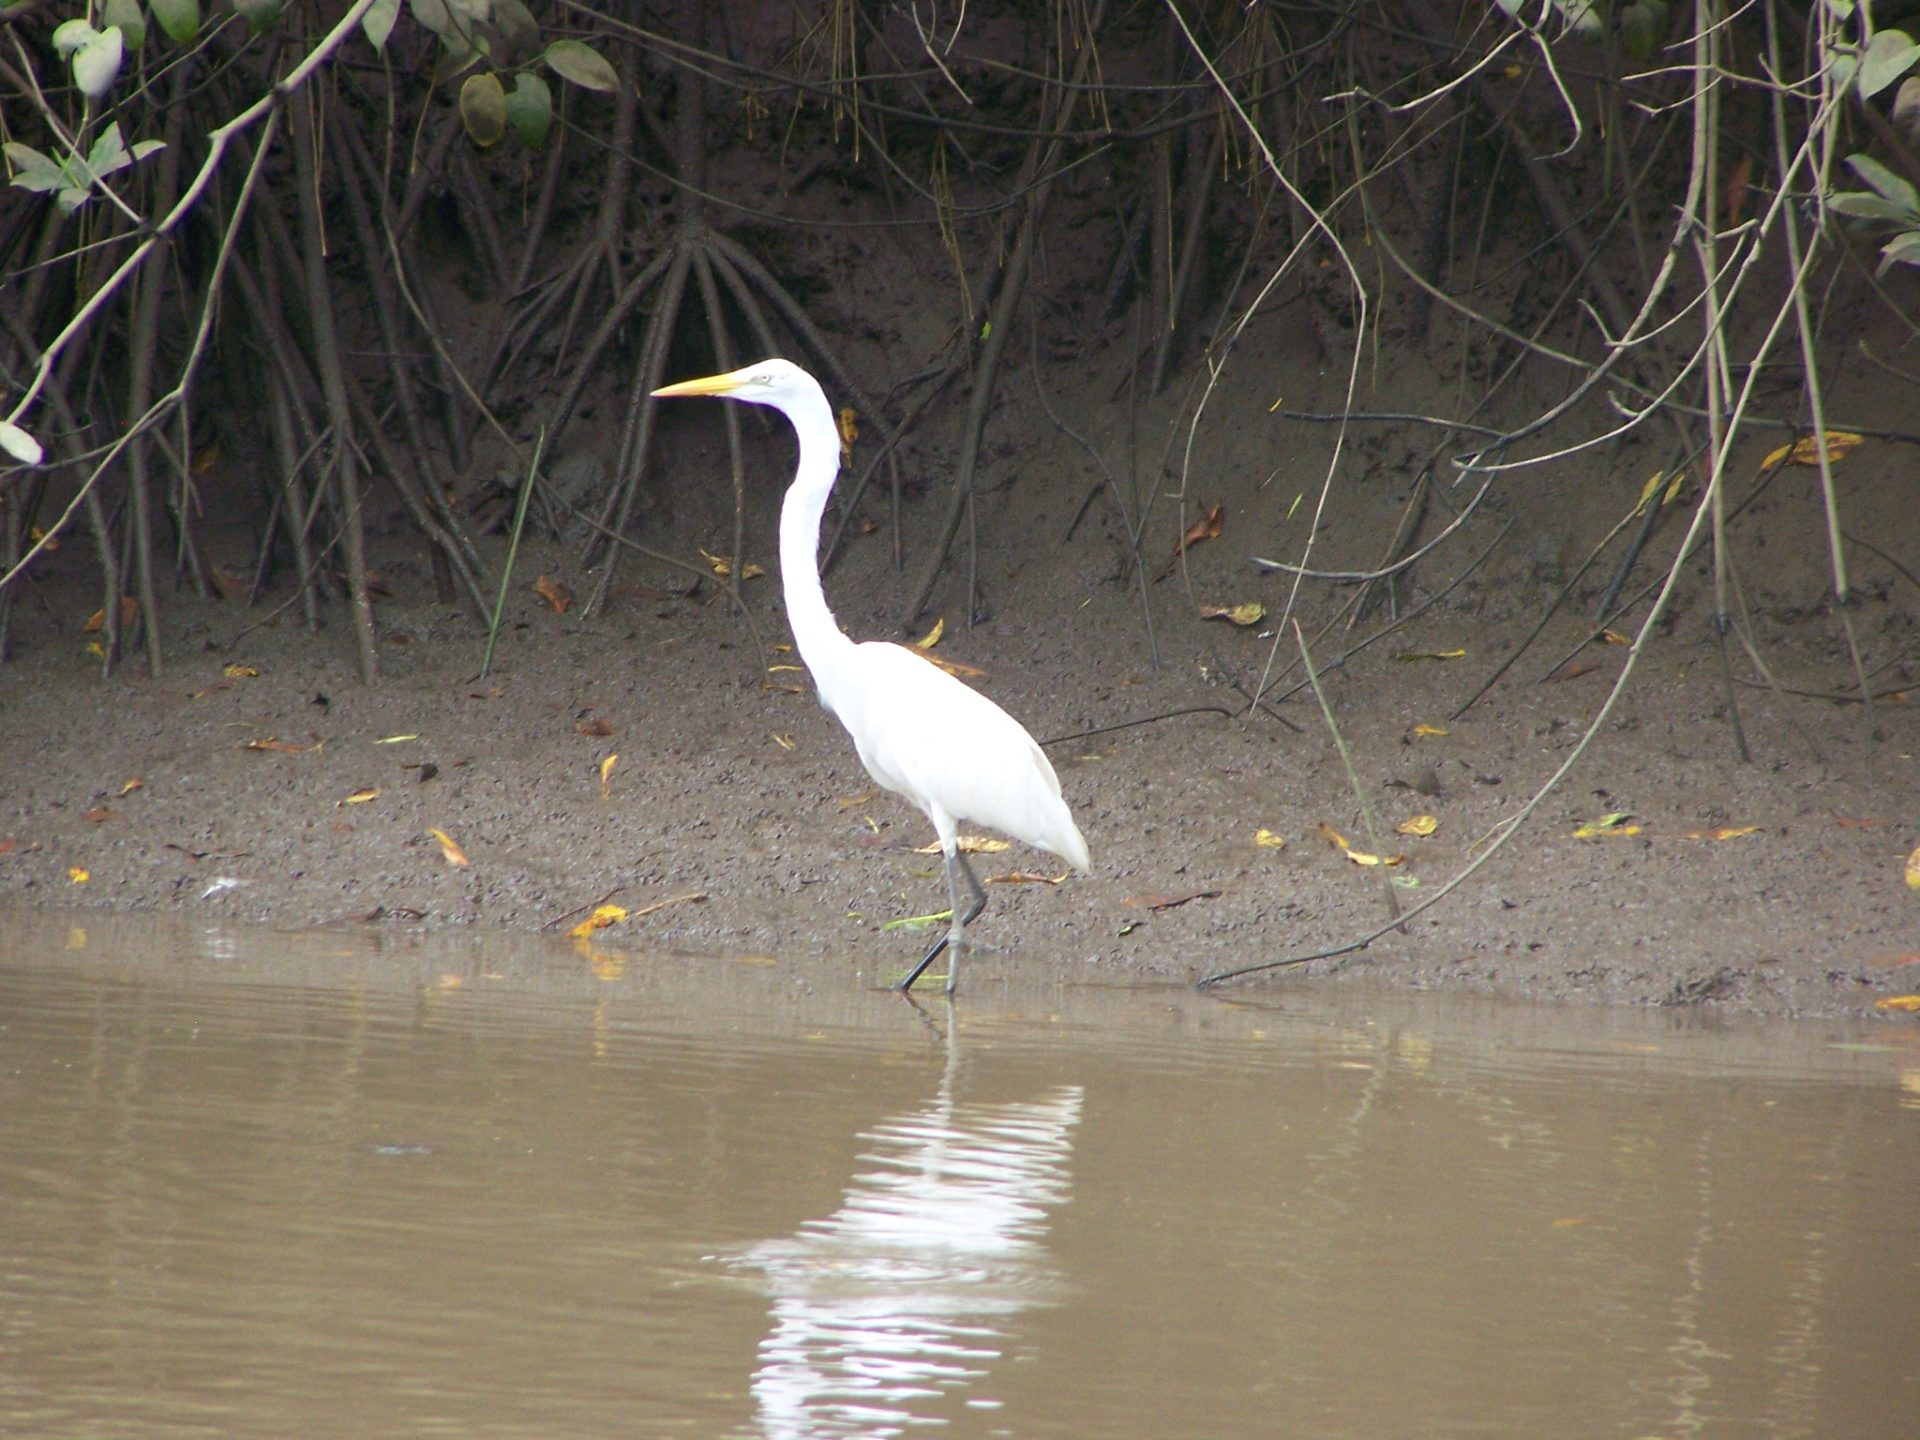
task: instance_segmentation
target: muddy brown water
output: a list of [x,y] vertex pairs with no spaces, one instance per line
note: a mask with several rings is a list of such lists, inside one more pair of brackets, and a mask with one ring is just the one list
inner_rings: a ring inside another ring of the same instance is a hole
[[0,915],[0,1435],[77,1437],[301,1436],[1110,1437],[1654,1436],[1909,1437],[1920,1431],[1920,1052],[1908,1032],[1296,990],[1223,1001],[1173,989],[997,988],[915,1008],[896,996],[788,977],[779,966],[638,956],[482,936],[432,940],[237,931],[38,913]]

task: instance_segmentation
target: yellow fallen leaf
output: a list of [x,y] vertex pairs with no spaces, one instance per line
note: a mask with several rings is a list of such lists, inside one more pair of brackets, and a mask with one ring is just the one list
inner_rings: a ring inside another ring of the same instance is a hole
[[1070,869],[1055,876],[1043,875],[1030,872],[1017,871],[986,877],[982,884],[1037,884],[1055,886],[1063,883],[1073,874]]
[[929,632],[915,643],[916,647],[922,650],[930,650],[937,644],[944,634],[944,616],[937,619]]
[[87,652],[91,655],[99,657],[104,657],[106,653],[103,646],[97,641],[90,641],[85,648]]
[[1906,885],[1911,889],[1920,890],[1920,848],[1917,848],[1907,856],[1904,868],[1904,876]]
[[1663,471],[1657,470],[1644,485],[1637,502],[1633,514],[1641,514],[1664,483],[1666,488],[1660,498],[1660,504],[1664,506],[1673,502],[1679,495],[1684,477],[1681,473],[1668,478]]
[[224,678],[235,679],[258,678],[260,673],[257,667],[237,662],[225,665],[221,672]]
[[793,664],[784,663],[767,666],[767,673],[790,672],[800,672],[804,670],[804,666]]
[[68,873],[71,884],[78,885],[87,883],[90,879],[90,873],[86,868],[75,866],[69,868]]
[[1317,828],[1317,833],[1323,840],[1336,847],[1344,850],[1349,848],[1347,839],[1329,824],[1322,821]]
[[144,779],[138,776],[126,780],[117,792],[119,796],[124,796],[137,790],[144,788]]
[[347,804],[357,804],[369,802],[378,797],[381,793],[380,787],[364,787],[349,794],[342,803]]
[[1909,994],[1882,998],[1874,1002],[1877,1009],[1910,1013],[1920,1013],[1920,995]]
[[1256,832],[1254,843],[1258,848],[1281,849],[1285,847],[1287,843],[1285,838],[1265,828],[1261,828]]
[[[958,850],[965,854],[983,854],[1004,852],[1011,848],[1010,842],[981,836],[961,834],[958,838]],[[940,844],[936,842],[916,849],[913,854],[941,854]]]
[[1403,864],[1405,857],[1400,855],[1382,856],[1350,849],[1345,850],[1346,857],[1355,864],[1367,867],[1376,866],[1397,866]]
[[380,745],[389,745],[412,741],[420,738],[418,734],[409,733],[393,735],[376,739],[373,743]]
[[857,411],[851,407],[843,407],[837,414],[837,427],[840,439],[843,462],[851,461],[852,449],[858,437],[859,432]]
[[[732,573],[732,564],[730,560],[700,548],[699,552],[708,563],[714,574],[721,578],[728,578]],[[743,580],[757,578],[765,574],[763,567],[753,563],[746,563],[741,568],[741,576]]]
[[531,587],[536,594],[546,602],[556,615],[563,615],[570,607],[573,602],[572,593],[566,585],[542,573]]
[[1762,826],[1724,827],[1690,830],[1679,834],[1677,838],[1695,840],[1722,841],[1762,832],[1763,827]]
[[774,742],[782,748],[790,751],[794,749],[794,741],[791,735],[774,732],[770,732]]
[[570,938],[581,939],[591,936],[595,932],[628,919],[628,911],[623,907],[609,903],[597,906],[586,918],[570,929],[568,933]]
[[1628,823],[1628,816],[1623,814],[1607,816],[1596,822],[1578,826],[1572,836],[1579,839],[1636,836],[1642,833],[1642,826]]
[[1418,723],[1412,727],[1412,733],[1415,737],[1424,738],[1449,736],[1450,732],[1448,729],[1424,723]]
[[[1761,470],[1769,470],[1782,463],[1789,463],[1805,466],[1816,466],[1820,464],[1821,447],[1817,436],[1805,436],[1792,444],[1775,449],[1762,461]],[[1864,441],[1864,437],[1857,433],[1829,430],[1826,434],[1826,458],[1829,463],[1838,462]]]
[[1427,814],[1422,814],[1401,822],[1395,826],[1397,833],[1412,836],[1424,837],[1433,835],[1437,831],[1438,823],[1437,817]]
[[1405,663],[1434,660],[1435,661],[1452,660],[1464,658],[1468,652],[1463,648],[1444,651],[1422,652],[1402,652],[1393,657],[1397,662]]
[[600,763],[599,772],[602,800],[609,798],[610,788],[610,776],[618,761],[619,757],[617,753],[607,755]]
[[430,828],[429,832],[439,844],[443,854],[448,863],[456,867],[465,868],[470,865],[470,861],[461,846],[444,831],[437,828]]
[[1221,619],[1239,627],[1248,627],[1259,623],[1266,615],[1265,606],[1256,600],[1225,607],[1209,607],[1199,610],[1199,618],[1204,620]]

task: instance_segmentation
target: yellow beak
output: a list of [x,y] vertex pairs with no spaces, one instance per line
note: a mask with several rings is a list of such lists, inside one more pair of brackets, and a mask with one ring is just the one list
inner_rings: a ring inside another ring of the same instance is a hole
[[688,380],[661,387],[651,392],[654,397],[666,398],[677,397],[728,395],[740,388],[748,378],[746,370],[737,370],[731,372]]

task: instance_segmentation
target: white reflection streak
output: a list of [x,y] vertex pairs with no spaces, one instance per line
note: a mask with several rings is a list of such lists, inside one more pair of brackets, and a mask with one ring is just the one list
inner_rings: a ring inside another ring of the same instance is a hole
[[823,1220],[808,1221],[791,1237],[756,1244],[738,1262],[762,1271],[773,1298],[770,1333],[762,1344],[752,1387],[766,1440],[819,1440],[823,1437],[892,1437],[939,1420],[908,1408],[984,1378],[1003,1341],[996,1320],[1048,1300],[1058,1283],[1043,1246],[1050,1210],[1067,1199],[1070,1131],[1081,1115],[1083,1089],[1066,1086],[1027,1104],[956,1106],[947,1097],[921,1110],[886,1122],[862,1137],[871,1144],[839,1210]]

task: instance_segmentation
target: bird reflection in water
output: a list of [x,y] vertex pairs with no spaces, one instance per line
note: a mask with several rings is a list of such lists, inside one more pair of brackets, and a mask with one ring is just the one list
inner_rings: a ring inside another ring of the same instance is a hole
[[894,1436],[941,1421],[937,1412],[983,1380],[1006,1344],[1005,1321],[1022,1310],[1051,1302],[1062,1285],[1044,1246],[1051,1210],[1067,1200],[1071,1133],[1083,1108],[1082,1088],[1066,1085],[1025,1103],[955,1104],[949,1082],[931,1105],[883,1123],[862,1137],[868,1143],[841,1207],[826,1219],[806,1221],[793,1236],[760,1243],[737,1257],[738,1266],[759,1270],[772,1297],[771,1325],[752,1382],[762,1435],[772,1440]]

